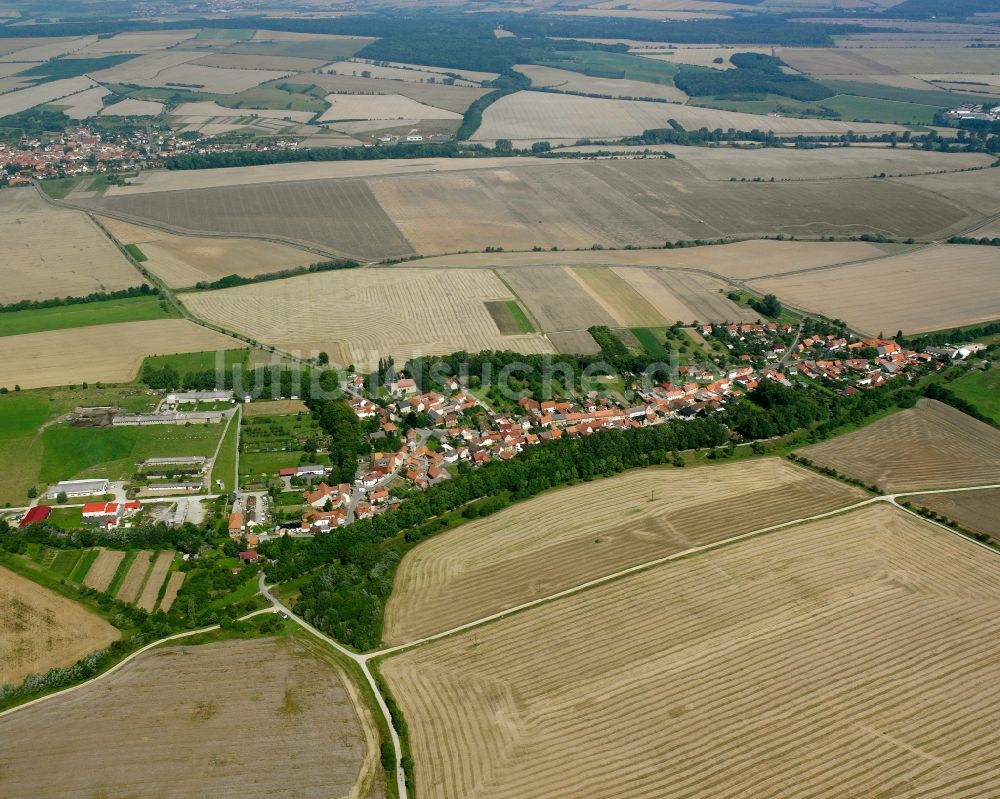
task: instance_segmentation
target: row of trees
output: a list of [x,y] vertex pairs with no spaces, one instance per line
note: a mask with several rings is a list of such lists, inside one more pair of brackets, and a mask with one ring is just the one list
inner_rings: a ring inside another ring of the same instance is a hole
[[[718,420],[706,418],[625,432],[611,431],[580,439],[564,439],[529,449],[511,461],[493,461],[477,469],[461,465],[452,478],[408,499],[403,505],[374,518],[353,523],[348,536],[339,532],[321,534],[306,542],[285,538],[264,546],[267,554],[277,560],[268,575],[279,580],[293,579],[321,566],[321,571],[302,584],[296,611],[312,623],[350,645],[364,649],[374,647],[380,639],[384,603],[391,590],[393,571],[402,551],[421,538],[440,529],[438,518],[477,500],[491,500],[490,510],[502,508],[506,496],[512,501],[528,498],[553,487],[609,476],[629,468],[673,462],[673,451],[721,445],[729,436]],[[387,545],[404,531],[406,535]]]
[[22,300],[4,305],[0,305],[0,313],[68,306],[96,302],[148,296],[158,296],[160,290],[147,284],[109,292],[93,292],[84,296],[69,296],[38,300]]
[[349,259],[338,259],[314,263],[307,266],[294,267],[272,272],[260,273],[250,277],[236,274],[228,275],[214,281],[200,281],[195,286],[200,290],[212,290],[228,288],[261,282],[283,279],[312,273],[356,268],[360,266],[359,262]]

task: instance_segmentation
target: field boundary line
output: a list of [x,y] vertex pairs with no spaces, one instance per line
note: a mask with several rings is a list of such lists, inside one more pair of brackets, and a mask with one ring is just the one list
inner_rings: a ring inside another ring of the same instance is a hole
[[[450,629],[409,642],[377,650],[360,656],[368,659],[385,657],[493,622],[522,611],[581,592],[624,577],[651,569],[666,563],[717,549],[755,537],[788,528],[851,512],[880,502],[895,506],[921,519],[920,515],[901,506],[896,502],[896,498],[921,494],[940,494],[966,492],[993,489],[1000,489],[1000,484],[986,484],[982,485],[890,494],[882,494],[825,512],[780,523],[685,550],[629,567],[623,570],[588,581],[567,589],[495,613]],[[961,533],[931,520],[924,519],[986,549],[996,555],[1000,555],[998,551]]]
[[374,651],[365,656],[369,658],[389,656],[496,621],[532,608],[576,594],[631,575],[652,569],[660,565],[717,549],[765,534],[857,510],[885,500],[884,496],[876,496],[845,506],[811,516],[787,521],[754,530],[714,542],[694,547],[635,565],[619,571],[590,580],[547,596],[538,598],[441,632],[405,643]]
[[[48,700],[77,691],[114,673],[134,659],[149,650],[168,642],[220,629],[221,625],[216,624],[207,627],[188,631],[183,631],[149,643],[128,655],[105,671],[85,681],[46,695],[42,696],[0,712],[1,718]],[[274,608],[265,608],[250,613],[237,620],[242,621],[261,614],[275,612]]]

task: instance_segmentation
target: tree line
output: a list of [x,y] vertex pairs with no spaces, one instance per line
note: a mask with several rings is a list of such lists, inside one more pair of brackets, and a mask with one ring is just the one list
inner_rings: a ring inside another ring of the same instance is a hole
[[310,264],[306,266],[293,267],[273,272],[260,273],[252,276],[231,274],[214,281],[199,281],[195,287],[200,290],[211,290],[222,289],[262,282],[283,279],[300,275],[321,272],[357,268],[361,266],[358,262],[350,259],[337,259]]
[[159,296],[159,289],[147,284],[143,284],[139,286],[108,292],[93,292],[85,296],[69,296],[38,300],[22,300],[4,305],[0,305],[0,313],[34,310],[113,300],[150,296]]

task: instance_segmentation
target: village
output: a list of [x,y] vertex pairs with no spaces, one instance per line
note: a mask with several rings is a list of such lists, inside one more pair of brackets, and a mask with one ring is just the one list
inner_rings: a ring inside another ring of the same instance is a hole
[[194,153],[198,154],[244,150],[297,149],[298,140],[278,140],[265,143],[221,140],[216,136],[193,134],[180,135],[170,131],[141,126],[116,132],[103,131],[97,128],[83,125],[70,128],[61,136],[25,136],[15,143],[0,142],[0,185],[16,186],[29,185],[33,179],[47,179],[91,175],[130,175],[145,169],[161,168],[167,158]]
[[[805,326],[771,323],[699,326],[706,341],[719,341],[729,354],[726,368],[714,363],[678,366],[678,380],[645,386],[633,380],[626,393],[597,388],[582,396],[538,400],[525,395],[516,401],[516,411],[498,412],[454,378],[444,380],[444,391],[421,391],[415,380],[400,371],[374,390],[361,374],[348,378],[349,404],[358,419],[378,429],[368,437],[374,453],[359,461],[355,482],[330,484],[325,480],[330,467],[307,465],[282,469],[279,475],[289,488],[300,484],[305,509],[299,521],[275,525],[275,533],[310,535],[348,526],[356,520],[368,519],[403,503],[408,495],[450,478],[450,471],[462,463],[474,468],[495,460],[510,460],[527,448],[566,437],[588,436],[602,430],[638,428],[718,413],[767,380],[790,386],[819,383],[846,396],[877,388],[898,377],[905,379],[965,358],[982,349],[981,344],[916,352],[887,337],[849,339],[835,334],[804,334]],[[231,516],[230,535],[237,540],[249,531],[266,532],[266,525],[254,523],[239,509]],[[399,441],[398,448],[382,449],[381,442]]]

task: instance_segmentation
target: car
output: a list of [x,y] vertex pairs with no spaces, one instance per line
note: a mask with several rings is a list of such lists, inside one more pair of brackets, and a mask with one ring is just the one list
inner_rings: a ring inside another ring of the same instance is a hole
[[287,620],[290,618],[289,614],[284,611],[278,611],[278,615],[283,619]]

